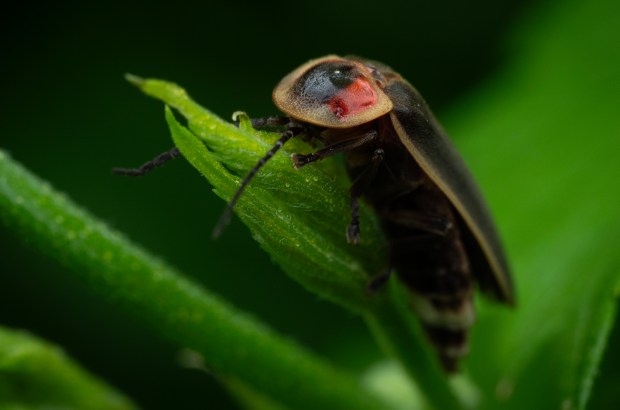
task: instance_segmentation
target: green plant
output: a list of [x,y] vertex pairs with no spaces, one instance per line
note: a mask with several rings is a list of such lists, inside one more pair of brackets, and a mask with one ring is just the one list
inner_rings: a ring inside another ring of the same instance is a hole
[[[105,227],[2,153],[0,157],[0,213],[2,224],[62,262],[94,289],[133,311],[176,344],[196,351],[222,382],[250,408],[281,406],[291,408],[404,408],[428,405],[439,409],[467,406],[478,408],[585,408],[590,397],[601,406],[609,404],[596,396],[595,381],[601,390],[619,376],[613,366],[596,378],[604,354],[613,358],[618,346],[607,342],[614,327],[620,288],[619,221],[620,186],[614,179],[620,146],[616,111],[620,103],[617,78],[620,50],[614,46],[618,5],[611,1],[592,4],[569,4],[524,30],[524,44],[507,69],[456,107],[445,124],[485,190],[503,234],[516,277],[519,303],[513,311],[479,300],[479,320],[474,329],[466,376],[449,383],[443,379],[417,330],[416,321],[403,309],[398,281],[391,281],[389,290],[371,297],[364,292],[365,283],[381,264],[385,249],[371,214],[365,209],[361,246],[352,248],[343,241],[347,209],[346,179],[334,161],[294,171],[285,152],[273,159],[248,189],[236,210],[257,241],[290,276],[306,288],[363,316],[381,346],[407,370],[408,377],[393,366],[363,379],[339,369],[235,309]],[[246,121],[237,129],[193,102],[182,89],[169,82],[129,78],[145,92],[164,101],[188,120],[185,128],[167,108],[166,117],[173,139],[190,163],[208,178],[222,198],[229,198],[243,175],[268,148],[276,136],[251,130]],[[15,380],[0,367],[0,393]],[[397,391],[395,386],[412,381],[419,387],[414,393]],[[287,149],[295,153],[307,149],[301,142],[292,142]],[[580,21],[597,21],[596,26],[579,25]],[[26,403],[18,394],[13,401]]]

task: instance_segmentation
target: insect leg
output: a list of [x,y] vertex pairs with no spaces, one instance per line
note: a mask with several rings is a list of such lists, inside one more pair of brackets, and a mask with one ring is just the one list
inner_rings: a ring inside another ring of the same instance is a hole
[[371,278],[368,284],[367,289],[369,293],[373,293],[385,285],[391,276],[393,271],[393,266],[392,268],[391,263],[386,269],[377,275]]
[[375,178],[380,164],[383,160],[384,156],[384,150],[378,147],[373,153],[370,164],[364,169],[351,185],[350,192],[351,220],[347,228],[347,239],[349,243],[358,244],[360,237],[359,204],[359,199],[367,189],[369,185]]
[[433,243],[437,240],[437,236],[432,233],[421,233],[418,235],[391,239],[390,244],[391,249],[390,256],[390,261],[387,268],[375,276],[371,277],[367,287],[368,292],[372,293],[378,290],[385,285],[395,270],[393,260],[398,257],[394,255],[401,253],[410,254],[412,250],[418,250],[432,247]]
[[392,222],[396,223],[400,226],[418,230],[443,237],[447,235],[454,227],[454,223],[447,218],[442,216],[419,212],[420,211],[408,211],[402,210],[400,211],[392,211],[386,214],[385,217]]
[[142,176],[146,174],[152,170],[163,165],[167,162],[182,155],[178,149],[175,147],[159,155],[152,160],[147,162],[138,168],[113,168],[112,171],[115,174],[127,176]]
[[298,169],[310,163],[315,162],[329,156],[342,152],[350,151],[360,147],[373,141],[377,138],[378,134],[377,130],[372,130],[360,135],[328,146],[313,153],[304,155],[305,154],[293,154],[291,157],[296,168]]
[[[260,129],[272,127],[278,127],[287,125],[291,122],[291,118],[282,116],[269,116],[271,117],[256,118],[252,118],[251,121],[252,127],[255,129]],[[236,121],[235,124],[238,125],[238,121]]]

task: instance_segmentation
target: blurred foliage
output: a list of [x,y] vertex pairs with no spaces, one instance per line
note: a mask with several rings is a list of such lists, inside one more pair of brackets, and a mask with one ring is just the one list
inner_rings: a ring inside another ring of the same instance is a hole
[[60,349],[49,345],[26,333],[0,328],[0,409],[54,409],[69,408],[99,410],[128,410],[136,408],[130,401],[84,371],[68,359]]
[[[278,400],[295,409],[333,408],[346,409],[371,409],[382,407],[381,401],[366,392],[356,378],[339,369],[277,334],[247,314],[239,311],[128,241],[120,234],[110,229],[33,175],[0,151],[0,215],[8,228],[19,236],[34,239],[38,249],[67,266],[68,270],[96,293],[121,306],[127,313],[139,318],[154,328],[156,332],[181,347],[193,350],[203,357],[210,370],[216,377],[224,379],[229,375]],[[46,361],[35,361],[31,363],[18,363],[14,372],[7,377],[7,383],[19,385],[19,365],[45,372]],[[50,392],[43,386],[43,392],[33,389],[32,394],[44,395]],[[175,133],[171,118],[171,130]]]
[[[610,331],[615,323],[620,281],[620,256],[617,251],[620,240],[620,220],[615,216],[620,199],[620,185],[613,181],[619,170],[617,159],[620,154],[620,117],[616,114],[620,101],[620,49],[611,45],[619,39],[618,4],[611,1],[586,4],[571,3],[525,22],[516,36],[526,45],[514,57],[514,63],[468,100],[462,101],[447,123],[447,129],[458,130],[460,147],[486,191],[506,243],[513,265],[519,292],[517,311],[501,312],[485,303],[473,336],[473,350],[469,360],[471,375],[486,392],[496,392],[486,398],[488,408],[578,408],[584,408],[594,383],[615,377],[598,371]],[[608,344],[607,349],[617,349],[617,345]]]
[[[274,113],[264,98],[282,74],[306,59],[333,52],[358,54],[388,62],[419,88],[433,106],[445,109],[439,116],[472,167],[496,215],[512,261],[519,293],[516,311],[504,311],[482,300],[466,373],[480,387],[483,408],[583,408],[594,386],[592,408],[606,408],[617,400],[617,325],[605,351],[607,337],[614,324],[619,290],[617,246],[620,232],[616,210],[620,194],[613,176],[618,174],[620,74],[618,5],[610,0],[589,3],[563,2],[523,15],[506,48],[496,41],[515,14],[505,3],[430,5],[384,3],[369,23],[367,10],[346,2],[330,5],[328,14],[318,4],[299,10],[287,5],[288,17],[300,16],[325,30],[306,29],[287,34],[294,21],[280,18],[281,9],[250,5],[241,13],[220,5],[201,13],[152,5],[144,18],[144,5],[124,5],[123,11],[44,6],[18,26],[3,23],[4,39],[20,39],[6,45],[4,70],[3,130],[0,144],[41,175],[93,210],[234,303],[255,313],[348,369],[362,370],[379,357],[356,318],[308,295],[286,281],[254,247],[236,223],[218,243],[207,243],[208,234],[223,205],[205,198],[203,181],[175,164],[138,182],[113,180],[106,173],[110,165],[125,164],[166,149],[158,110],[148,107],[118,81],[118,72],[129,71],[174,79],[192,89],[197,99],[221,113],[243,108],[255,116]],[[63,270],[1,232],[0,323],[27,328],[63,344],[79,360],[149,408],[190,408],[202,400],[231,405],[205,374],[179,369],[172,359],[174,347],[65,274]],[[361,20],[373,29],[373,36],[355,37]],[[445,107],[459,95],[472,90],[446,112]],[[178,20],[178,37],[171,35],[171,21]],[[503,68],[481,83],[498,65],[504,56]],[[196,215],[209,215],[200,226],[197,230]],[[405,53],[402,44],[411,41]]]

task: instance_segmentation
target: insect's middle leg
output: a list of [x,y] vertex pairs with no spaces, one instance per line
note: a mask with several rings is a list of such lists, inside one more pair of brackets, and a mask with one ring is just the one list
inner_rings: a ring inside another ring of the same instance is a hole
[[[351,221],[347,228],[347,237],[349,243],[356,244],[359,242],[360,231],[359,230],[359,199],[364,192],[375,177],[380,163],[382,162],[384,153],[383,149],[378,148],[374,152],[370,163],[355,180],[350,189],[350,204],[352,212]],[[371,129],[364,133],[338,142],[310,154],[293,154],[291,157],[296,168],[300,168],[308,164],[338,153],[351,151],[373,142],[378,138],[378,130]]]
[[359,207],[359,199],[364,193],[375,178],[380,165],[384,158],[384,150],[378,147],[373,153],[370,163],[366,167],[353,182],[350,188],[350,196],[351,220],[347,228],[347,239],[349,243],[355,244],[359,244],[360,234]]

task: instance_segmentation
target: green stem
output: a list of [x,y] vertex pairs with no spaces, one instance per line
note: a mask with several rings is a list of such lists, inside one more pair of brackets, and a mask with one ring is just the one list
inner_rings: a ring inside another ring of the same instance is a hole
[[131,243],[118,233],[114,232],[22,167],[0,150],[0,222],[23,239],[37,244],[41,250],[69,267],[72,273],[87,283],[90,288],[120,303],[134,314],[143,318],[158,331],[181,346],[199,352],[213,372],[235,377],[262,392],[295,409],[380,409],[389,407],[366,391],[353,376],[333,367],[322,359],[304,350],[296,344],[276,334],[268,328],[182,276],[176,271]]
[[365,316],[366,321],[374,336],[383,349],[400,362],[410,376],[412,383],[417,384],[420,390],[424,395],[428,405],[436,410],[451,409],[461,409],[465,407],[447,382],[448,378],[440,368],[433,352],[420,331],[416,316],[402,302],[402,290],[398,281],[390,281],[390,295],[381,303],[377,304],[376,308]]

